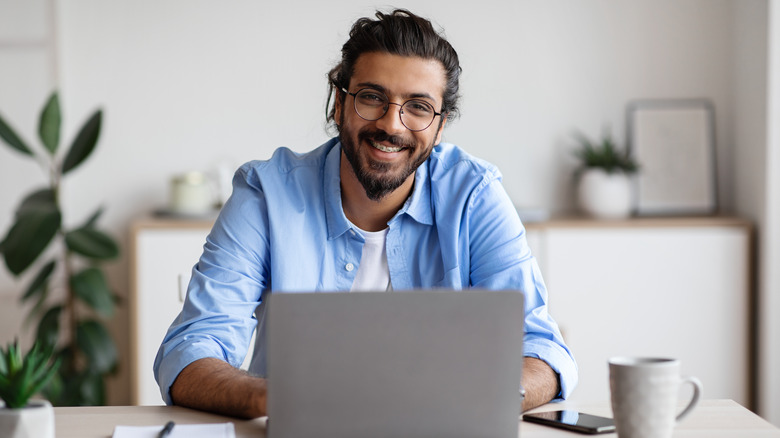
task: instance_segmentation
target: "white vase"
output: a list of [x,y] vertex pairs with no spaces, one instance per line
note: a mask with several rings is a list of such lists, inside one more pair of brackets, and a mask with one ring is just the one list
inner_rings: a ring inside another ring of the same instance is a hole
[[585,171],[581,176],[578,187],[578,197],[580,206],[584,212],[596,218],[611,219],[620,219],[629,217],[632,209],[632,199],[631,180],[630,176],[621,171],[608,173],[602,169],[593,168]]
[[47,400],[32,400],[23,408],[15,409],[11,409],[4,407],[0,407],[0,437],[7,438],[54,438],[54,414],[52,406]]

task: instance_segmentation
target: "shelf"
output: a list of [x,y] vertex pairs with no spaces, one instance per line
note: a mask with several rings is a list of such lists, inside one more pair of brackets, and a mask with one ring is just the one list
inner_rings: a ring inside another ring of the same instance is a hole
[[550,219],[545,221],[523,223],[528,230],[537,230],[551,228],[632,228],[655,227],[729,227],[752,228],[752,222],[743,218],[727,216],[673,217],[635,217],[624,219],[609,220],[570,216]]

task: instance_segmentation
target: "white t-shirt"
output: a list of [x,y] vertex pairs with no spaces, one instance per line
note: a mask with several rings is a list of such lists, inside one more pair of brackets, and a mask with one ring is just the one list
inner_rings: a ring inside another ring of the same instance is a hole
[[365,241],[362,251],[361,261],[352,286],[351,291],[360,292],[377,292],[388,291],[392,289],[385,247],[388,228],[376,232],[360,231],[364,237]]

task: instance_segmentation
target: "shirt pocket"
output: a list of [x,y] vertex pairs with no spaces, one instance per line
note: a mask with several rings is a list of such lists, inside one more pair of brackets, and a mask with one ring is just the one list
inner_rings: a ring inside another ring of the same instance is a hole
[[442,279],[436,282],[433,286],[435,288],[441,288],[462,289],[463,285],[460,268],[461,267],[457,266],[445,272]]

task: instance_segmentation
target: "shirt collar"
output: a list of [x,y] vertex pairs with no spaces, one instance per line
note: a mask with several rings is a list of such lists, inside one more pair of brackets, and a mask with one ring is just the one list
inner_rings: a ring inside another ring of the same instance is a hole
[[[341,197],[340,176],[341,142],[336,142],[335,146],[328,152],[325,161],[323,177],[325,181],[323,185],[326,217],[328,230],[328,238],[332,240],[349,231],[351,225],[344,214]],[[396,221],[401,215],[406,214],[418,222],[428,225],[433,225],[433,216],[431,200],[431,191],[429,173],[429,158],[416,170],[413,192],[390,222]]]
[[430,157],[416,169],[415,182],[413,192],[393,219],[405,213],[418,222],[427,225],[433,225],[433,217],[431,197],[431,182],[429,176],[429,171]]
[[341,143],[337,140],[335,144],[327,154],[325,161],[323,176],[323,186],[325,205],[325,209],[329,240],[335,239],[345,233],[350,229],[350,225],[343,211],[341,196],[340,181],[340,171]]

